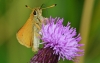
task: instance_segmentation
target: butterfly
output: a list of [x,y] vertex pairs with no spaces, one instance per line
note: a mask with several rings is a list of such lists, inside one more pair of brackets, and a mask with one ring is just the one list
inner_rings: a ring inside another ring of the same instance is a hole
[[39,36],[40,38],[39,32],[41,29],[41,25],[43,24],[44,18],[42,15],[42,10],[48,8],[50,8],[56,6],[56,4],[53,5],[45,8],[42,8],[42,5],[41,7],[33,8],[33,9],[26,5],[26,7],[32,10],[31,14],[30,15],[30,16],[26,22],[19,30],[16,35],[17,39],[19,42],[21,44],[29,48],[33,47],[32,48],[33,51],[35,51],[33,52],[38,51],[40,41]]

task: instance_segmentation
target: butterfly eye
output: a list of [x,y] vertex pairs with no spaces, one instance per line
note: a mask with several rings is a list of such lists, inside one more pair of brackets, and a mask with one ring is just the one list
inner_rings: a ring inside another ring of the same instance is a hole
[[36,15],[36,10],[34,10],[33,15]]

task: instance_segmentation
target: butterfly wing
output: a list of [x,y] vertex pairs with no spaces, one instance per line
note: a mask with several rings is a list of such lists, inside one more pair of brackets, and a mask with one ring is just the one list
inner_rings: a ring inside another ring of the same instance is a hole
[[16,35],[19,42],[21,44],[29,48],[32,47],[33,52],[34,51],[38,51],[39,45],[40,40],[38,36],[39,36],[38,33],[39,32],[38,28],[33,24],[36,22],[30,19],[25,23],[25,24],[18,32]]
[[32,28],[33,26],[32,20],[30,19],[28,19],[26,23],[24,25],[18,32],[16,35],[19,42],[21,44],[29,48],[32,46],[33,39],[34,35],[33,30],[35,29]]

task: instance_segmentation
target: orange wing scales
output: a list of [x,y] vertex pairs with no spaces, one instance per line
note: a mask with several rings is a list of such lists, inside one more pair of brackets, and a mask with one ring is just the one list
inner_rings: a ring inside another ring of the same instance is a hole
[[22,28],[18,31],[17,36],[17,38],[20,44],[24,45],[29,48],[32,46],[33,39],[32,41],[33,32],[32,30],[33,28],[33,24],[31,19],[28,19],[27,21]]

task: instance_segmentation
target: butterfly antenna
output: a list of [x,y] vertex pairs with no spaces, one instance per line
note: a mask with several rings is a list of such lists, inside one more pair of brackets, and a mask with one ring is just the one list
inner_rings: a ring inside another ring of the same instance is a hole
[[58,4],[54,4],[50,6],[45,8],[41,8],[44,9],[51,8],[56,6]]
[[26,4],[25,7],[29,8],[31,10],[33,9],[28,6]]

